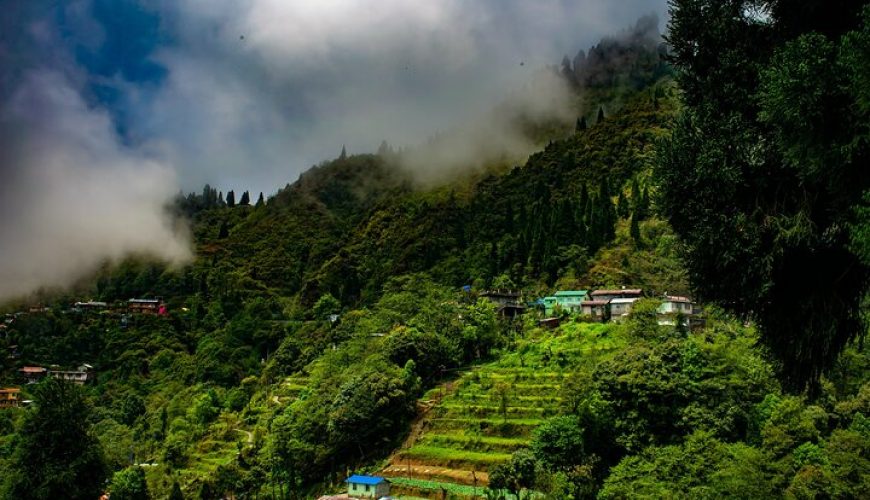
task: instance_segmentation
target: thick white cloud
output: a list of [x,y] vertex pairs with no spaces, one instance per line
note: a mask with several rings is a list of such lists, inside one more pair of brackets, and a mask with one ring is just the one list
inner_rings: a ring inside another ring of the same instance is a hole
[[172,262],[182,262],[191,256],[183,228],[177,228],[164,211],[165,203],[176,191],[175,171],[169,166],[150,160],[120,144],[107,112],[88,107],[63,75],[53,71],[35,71],[24,77],[19,88],[0,109],[2,164],[11,166],[0,189],[0,210],[2,214],[2,237],[0,243],[0,300],[33,291],[40,287],[65,286],[84,276],[105,261],[120,259],[131,253],[146,254]]

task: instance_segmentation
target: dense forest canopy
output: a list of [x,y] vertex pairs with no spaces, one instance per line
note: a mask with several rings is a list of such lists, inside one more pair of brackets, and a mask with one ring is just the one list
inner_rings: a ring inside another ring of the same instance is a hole
[[854,247],[867,214],[862,212],[870,179],[870,133],[866,96],[870,43],[870,11],[859,2],[711,2],[673,1],[669,38],[685,108],[661,151],[658,170],[661,209],[687,246],[687,261],[694,286],[700,296],[758,320],[766,344],[777,357],[786,380],[798,389],[817,383],[820,373],[830,368],[849,341],[867,332],[861,309],[866,296],[870,269]]

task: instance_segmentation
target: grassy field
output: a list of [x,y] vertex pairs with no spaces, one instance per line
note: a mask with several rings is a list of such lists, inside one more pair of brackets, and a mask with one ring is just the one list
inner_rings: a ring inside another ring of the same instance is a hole
[[476,367],[449,385],[449,389],[441,387],[429,391],[422,399],[433,405],[405,448],[397,450],[384,473],[401,491],[411,495],[440,499],[441,487],[452,495],[464,498],[483,497],[488,478],[487,471],[494,465],[508,461],[514,451],[528,446],[535,428],[547,419],[560,413],[562,409],[561,387],[564,379],[578,366],[585,363],[595,363],[626,344],[619,326],[570,322],[553,331],[533,328],[514,346],[494,362]]

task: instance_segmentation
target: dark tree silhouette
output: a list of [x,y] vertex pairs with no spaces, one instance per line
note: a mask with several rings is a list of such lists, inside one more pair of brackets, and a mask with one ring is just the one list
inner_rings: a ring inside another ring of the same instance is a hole
[[673,0],[669,39],[686,107],[669,140],[660,148],[657,169],[660,196],[657,205],[685,244],[687,265],[697,296],[757,321],[764,342],[778,360],[782,378],[793,390],[816,389],[820,374],[831,367],[849,341],[867,332],[861,318],[861,302],[868,290],[870,268],[852,251],[850,231],[864,192],[870,189],[870,150],[866,142],[868,70],[867,45],[870,8],[865,8],[863,25],[859,13],[862,2],[837,2],[781,0],[761,2],[765,17],[762,23],[753,18],[757,1]]
[[3,498],[12,498],[92,500],[99,497],[104,487],[107,472],[102,449],[98,440],[93,436],[90,421],[91,407],[80,387],[67,382],[49,378],[39,384],[34,390],[35,408],[25,414],[18,434],[19,438],[5,474],[9,474],[8,490]]

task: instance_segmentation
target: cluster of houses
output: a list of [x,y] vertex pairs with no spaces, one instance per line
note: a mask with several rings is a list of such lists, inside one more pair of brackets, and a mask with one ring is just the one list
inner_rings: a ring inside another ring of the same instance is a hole
[[[520,292],[511,290],[492,290],[481,293],[480,296],[490,299],[497,307],[500,315],[511,318],[523,313],[529,308],[542,311],[545,317],[541,322],[545,326],[558,326],[558,316],[563,313],[583,316],[595,321],[619,321],[627,317],[636,301],[648,295],[643,289],[622,287],[613,289],[583,290],[563,290],[529,303],[523,303]],[[681,318],[686,327],[691,323],[691,317],[699,313],[690,297],[665,294],[657,298],[661,301],[658,311],[660,325],[676,325],[677,318]]]
[[[581,290],[558,291],[552,296],[545,297],[536,302],[538,306],[543,309],[545,316],[549,318],[560,312],[585,316],[597,321],[620,321],[629,315],[635,302],[645,296],[644,290],[637,288],[627,288],[623,287],[615,289]],[[658,298],[661,302],[658,309],[659,317],[659,323],[663,325],[675,325],[678,317],[682,316],[684,325],[688,326],[690,317],[697,312],[691,299],[684,296],[670,295],[666,293]]]
[[[155,298],[132,298],[124,302],[120,302],[112,304],[102,301],[78,301],[73,304],[62,312],[85,313],[94,313],[105,312],[123,314],[123,313],[134,314],[149,314],[164,315],[168,313],[168,308],[164,301],[160,296]],[[6,328],[13,323],[15,318],[25,314],[34,314],[45,313],[51,311],[51,308],[40,305],[28,307],[27,311],[21,311],[11,314],[7,314],[5,319],[0,325],[0,329]]]
[[132,314],[151,314],[164,315],[168,313],[168,309],[162,298],[158,297],[149,299],[141,298],[132,298],[127,301],[125,305],[110,307],[108,303],[98,301],[76,302],[71,309],[76,312],[102,311],[121,312],[126,312]]
[[[62,380],[79,385],[83,385],[93,379],[94,375],[94,371],[92,366],[87,364],[82,364],[75,370],[69,370],[51,369],[39,366],[24,366],[18,370],[24,382],[29,384],[36,383],[45,378],[50,377]],[[28,405],[31,401],[21,399],[21,389],[17,387],[7,387],[5,388],[0,388],[0,410],[19,407]]]
[[83,385],[93,379],[94,375],[94,371],[92,366],[88,364],[82,364],[75,370],[65,370],[51,369],[39,366],[24,366],[18,370],[25,382],[29,384],[38,382],[46,377],[50,377],[81,385]]

